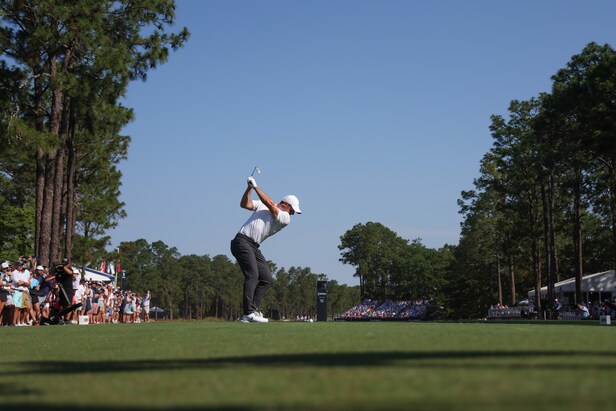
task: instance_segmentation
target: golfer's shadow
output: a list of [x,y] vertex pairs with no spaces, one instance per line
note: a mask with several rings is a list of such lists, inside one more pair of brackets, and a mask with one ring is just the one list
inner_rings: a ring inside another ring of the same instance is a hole
[[[242,366],[253,367],[366,367],[375,366],[439,368],[506,368],[581,369],[616,370],[616,362],[612,363],[604,360],[616,357],[616,351],[591,352],[570,350],[544,351],[508,351],[486,350],[480,351],[393,352],[321,353],[280,354],[209,358],[171,359],[117,361],[36,361],[13,362],[19,369],[12,375],[102,373],[161,371],[195,369],[218,369]],[[595,358],[599,361],[582,361],[578,364],[571,364],[571,357]],[[560,357],[568,360],[560,362],[552,360]]]
[[[290,368],[295,367],[338,367],[345,368],[381,366],[408,368],[500,368],[514,369],[527,368],[534,368],[563,370],[582,369],[616,371],[616,351],[590,352],[569,350],[555,351],[487,351],[400,352],[373,352],[313,354],[308,353],[296,354],[261,355],[215,358],[169,359],[118,361],[48,361],[44,362],[34,361],[13,362],[9,365],[16,365],[17,370],[10,373],[12,377],[26,378],[35,374],[48,375],[56,381],[61,381],[63,375],[88,373],[97,374],[132,372],[164,372],[178,370],[215,370],[234,367]],[[87,408],[77,405],[34,402],[11,403],[9,409],[17,409],[21,411],[79,411],[83,409],[90,411],[102,411],[110,409],[117,411],[151,411],[151,406],[116,406],[112,408],[89,404]],[[10,392],[0,390],[0,405],[4,398],[14,398],[15,391],[32,396],[38,394],[27,388],[20,389],[19,385],[11,384]],[[248,406],[221,405],[207,408],[211,410],[230,411],[256,411],[263,408]],[[168,406],[155,409],[163,411],[197,411],[205,408],[199,406]],[[571,357],[578,357],[583,360],[571,365]],[[305,410],[321,409],[306,405]],[[294,406],[293,411],[304,409],[300,406]],[[410,409],[405,406],[391,409]],[[385,404],[381,409],[389,410]],[[558,361],[559,357],[566,361]],[[446,411],[450,408],[442,408]]]

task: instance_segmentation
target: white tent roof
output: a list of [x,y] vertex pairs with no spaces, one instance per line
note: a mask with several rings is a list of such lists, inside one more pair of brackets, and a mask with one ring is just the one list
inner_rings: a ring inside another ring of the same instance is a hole
[[[582,278],[582,292],[599,292],[603,293],[616,292],[616,272],[613,270],[602,272],[589,275]],[[575,277],[554,284],[554,289],[556,294],[567,292],[575,292]],[[528,292],[529,301],[535,296],[535,289]],[[541,294],[547,294],[547,286],[541,287]]]
[[115,278],[114,276],[106,273],[89,268],[83,268],[84,275],[83,273],[83,278],[90,281],[95,281],[112,282],[116,279]]

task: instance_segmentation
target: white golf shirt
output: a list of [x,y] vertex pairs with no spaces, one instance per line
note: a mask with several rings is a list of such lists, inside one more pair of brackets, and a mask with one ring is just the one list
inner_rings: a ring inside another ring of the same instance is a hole
[[28,282],[31,276],[29,270],[25,269],[22,271],[15,269],[12,273],[11,277],[12,279],[13,287],[14,289],[23,290],[27,290],[29,286],[17,286],[18,282],[22,281],[24,282]]
[[270,211],[264,203],[258,200],[253,200],[253,208],[254,212],[241,228],[239,232],[249,237],[258,244],[260,244],[267,238],[273,235],[285,227],[290,223],[291,218],[289,213],[279,209],[278,215],[275,219]]

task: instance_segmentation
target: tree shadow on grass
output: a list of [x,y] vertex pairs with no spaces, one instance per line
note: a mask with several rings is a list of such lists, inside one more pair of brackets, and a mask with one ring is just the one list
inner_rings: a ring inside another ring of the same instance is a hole
[[[258,411],[264,407],[227,405],[205,406],[142,406],[74,405],[67,398],[65,404],[59,404],[35,398],[42,393],[27,387],[21,381],[30,376],[45,375],[55,382],[62,381],[64,377],[77,376],[84,373],[97,374],[132,372],[136,373],[193,370],[213,371],[226,368],[237,367],[291,368],[298,367],[337,367],[348,368],[350,376],[357,367],[423,368],[430,369],[448,368],[455,369],[521,369],[572,370],[584,369],[592,371],[605,370],[612,372],[616,369],[616,351],[589,352],[572,350],[519,350],[515,351],[493,350],[464,351],[408,352],[403,351],[387,352],[304,353],[296,354],[258,355],[216,358],[162,359],[119,361],[23,361],[0,364],[0,368],[7,365],[13,382],[5,387],[0,383],[0,404],[6,410],[35,411],[76,411],[84,409],[91,411],[111,410],[116,411],[195,411],[205,409],[227,411]],[[404,407],[387,404],[379,405],[380,410],[395,410],[418,409],[434,411],[450,411],[449,405],[438,403],[431,404],[421,403],[413,405],[405,403]],[[322,409],[322,405],[298,404],[292,407],[294,411]],[[290,409],[286,404],[268,404],[267,410],[279,410]],[[10,401],[16,399],[16,394],[29,396],[31,400]],[[344,410],[345,404],[333,404],[331,409]],[[346,409],[360,410],[356,404],[352,408],[349,404]],[[371,409],[367,403],[365,409]]]
[[[62,405],[40,402],[35,404],[27,403],[23,403],[7,404],[6,411],[42,411],[40,410],[50,411],[107,411],[111,410],[116,411],[151,411],[155,410],[160,411],[198,411],[209,410],[232,411],[254,411],[262,408],[227,406],[202,406],[182,407],[174,406],[164,407],[142,406],[116,406],[118,407],[89,405],[85,406],[80,405],[62,404]],[[268,408],[269,410],[286,409],[281,407],[277,408]],[[302,407],[297,408],[292,408],[297,411],[302,410]]]
[[[87,373],[141,372],[201,369],[219,369],[240,366],[275,367],[377,367],[382,366],[436,368],[504,368],[583,369],[612,370],[616,369],[616,361],[604,361],[616,358],[616,351],[595,351],[591,352],[567,350],[527,351],[508,351],[487,350],[483,351],[387,352],[329,353],[310,353],[259,355],[216,358],[163,359],[116,361],[31,361],[11,362],[6,364],[16,368],[11,375],[24,375],[47,374],[65,375]],[[564,361],[556,361],[560,358]]]

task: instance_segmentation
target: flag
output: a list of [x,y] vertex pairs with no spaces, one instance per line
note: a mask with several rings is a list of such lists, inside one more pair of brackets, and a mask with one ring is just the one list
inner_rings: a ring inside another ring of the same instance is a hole
[[99,271],[103,272],[107,272],[105,271],[106,265],[106,260],[102,260],[99,270]]
[[121,263],[120,258],[117,263],[117,268],[116,272],[119,273],[121,272]]

